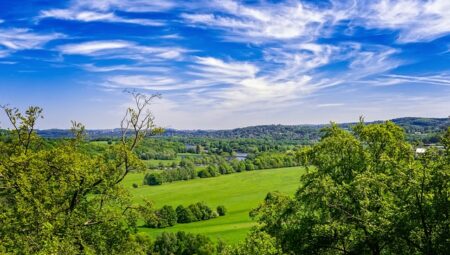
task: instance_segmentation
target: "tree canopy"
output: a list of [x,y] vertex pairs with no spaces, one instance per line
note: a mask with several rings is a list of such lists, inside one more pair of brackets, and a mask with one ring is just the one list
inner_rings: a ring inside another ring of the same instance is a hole
[[120,183],[130,171],[138,171],[145,168],[134,152],[135,147],[146,135],[158,130],[153,126],[153,118],[148,110],[149,101],[154,97],[132,92],[136,107],[129,108],[122,122],[122,135],[121,142],[114,144],[102,153],[93,155],[85,150],[84,126],[73,121],[73,138],[56,143],[49,143],[35,134],[36,121],[42,117],[42,109],[38,107],[30,107],[24,114],[14,108],[3,107],[12,127],[10,131],[2,134],[0,141],[0,253],[29,254],[54,254],[58,253],[71,254],[135,254],[144,253],[142,242],[148,242],[144,239],[136,237],[136,213],[131,206],[129,196]]
[[318,144],[304,149],[297,155],[309,168],[307,173],[301,179],[300,187],[293,198],[279,193],[269,193],[262,205],[251,213],[260,223],[260,230],[274,237],[285,253],[302,254],[446,254],[450,249],[450,220],[449,215],[450,195],[450,127],[442,140],[445,147],[444,151],[430,149],[423,155],[415,155],[412,146],[406,142],[403,130],[391,122],[380,124],[365,125],[361,122],[350,132],[341,129],[334,125],[324,130],[322,139]]

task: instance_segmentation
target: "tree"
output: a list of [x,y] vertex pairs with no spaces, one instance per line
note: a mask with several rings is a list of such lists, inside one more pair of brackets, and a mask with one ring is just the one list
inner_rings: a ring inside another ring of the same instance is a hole
[[197,221],[197,220],[190,209],[188,208],[186,208],[181,205],[180,205],[176,208],[177,218],[177,222],[180,223],[188,223],[192,222]]
[[432,150],[415,159],[413,148],[406,142],[403,130],[391,122],[380,124],[365,125],[361,122],[353,128],[353,133],[341,129],[334,125],[323,130],[323,137],[318,144],[300,150],[296,158],[308,165],[307,173],[302,176],[300,187],[294,198],[276,193],[269,193],[262,205],[250,213],[260,221],[260,231],[268,234],[275,239],[285,253],[303,254],[445,254],[450,248],[449,216],[448,211],[450,204],[449,194],[450,168],[448,157],[445,153]]
[[147,173],[144,178],[144,184],[147,185],[160,185],[165,182],[164,178],[163,177],[160,173]]
[[156,212],[156,214],[159,220],[158,228],[166,228],[164,227],[174,226],[177,222],[177,214],[173,208],[173,207],[168,205],[164,205],[163,207]]
[[264,232],[252,230],[247,236],[243,243],[240,244],[230,253],[236,255],[278,255],[283,254],[281,249],[276,242],[275,238],[271,237],[271,236]]
[[138,171],[145,168],[134,152],[136,145],[147,135],[159,130],[153,126],[153,118],[148,110],[149,104],[153,97],[132,92],[137,108],[129,108],[122,122],[122,135],[121,142],[110,145],[105,152],[98,155],[91,155],[85,149],[84,126],[73,121],[73,138],[52,143],[48,143],[37,135],[35,131],[36,122],[42,117],[42,109],[38,107],[31,107],[23,114],[16,108],[3,107],[12,127],[5,135],[7,139],[0,140],[0,251],[7,253],[32,254],[55,254],[59,253],[70,254],[125,254],[131,250],[135,253],[144,252],[137,249],[138,241],[133,236],[136,231],[136,211],[132,210],[130,202],[120,183],[130,171]]
[[225,215],[227,211],[225,207],[226,206],[220,205],[219,205],[216,210],[219,216],[223,216]]
[[205,236],[201,235],[196,235],[188,233],[183,232],[171,233],[165,233],[165,232],[156,238],[154,245],[153,251],[157,254],[166,255],[180,255],[191,254],[204,255],[215,254],[215,246],[211,240]]

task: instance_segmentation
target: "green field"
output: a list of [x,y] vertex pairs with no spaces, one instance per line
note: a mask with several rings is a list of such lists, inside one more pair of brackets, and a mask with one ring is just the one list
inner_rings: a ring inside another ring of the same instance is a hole
[[279,191],[293,194],[299,186],[299,178],[304,169],[299,167],[292,168],[284,168],[255,171],[231,174],[213,178],[199,179],[170,183],[159,186],[141,186],[138,188],[131,188],[133,183],[141,184],[143,179],[144,174],[131,174],[124,180],[124,184],[131,192],[136,203],[140,202],[145,198],[149,199],[155,202],[156,209],[166,204],[171,205],[175,207],[180,204],[187,206],[192,203],[202,201],[211,207],[215,207],[222,204],[228,209],[227,215],[210,220],[186,224],[178,224],[173,227],[162,229],[139,228],[141,231],[147,233],[153,237],[165,231],[185,231],[195,233],[200,233],[210,236],[214,241],[218,238],[230,242],[237,242],[243,239],[250,227],[255,224],[248,215],[250,210],[258,206],[263,200],[268,191]]

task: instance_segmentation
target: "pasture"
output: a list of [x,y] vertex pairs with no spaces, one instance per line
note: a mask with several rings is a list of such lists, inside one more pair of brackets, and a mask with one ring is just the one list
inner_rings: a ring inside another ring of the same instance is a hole
[[[131,191],[134,203],[139,203],[146,199],[150,199],[155,203],[155,207],[159,208],[165,205],[172,205],[174,208],[181,204],[185,206],[196,202],[203,201],[210,207],[215,208],[219,205],[223,205],[228,209],[227,215],[210,220],[184,224],[178,224],[172,227],[161,229],[155,229],[140,227],[140,231],[147,233],[153,237],[165,231],[170,232],[182,231],[205,234],[214,240],[221,239],[225,241],[235,243],[244,239],[247,232],[255,223],[249,216],[249,212],[260,204],[263,200],[268,192],[273,191],[278,191],[290,194],[294,194],[299,185],[300,176],[304,172],[304,168],[300,167],[293,167],[291,168],[283,168],[252,171],[219,176],[220,177],[198,179],[168,183],[158,186],[150,186],[142,185],[144,173],[131,173],[124,181],[125,187]],[[139,184],[139,188],[132,188],[133,183]]]

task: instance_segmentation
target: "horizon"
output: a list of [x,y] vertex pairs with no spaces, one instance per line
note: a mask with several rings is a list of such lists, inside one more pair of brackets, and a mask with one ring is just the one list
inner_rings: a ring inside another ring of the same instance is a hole
[[[265,126],[324,126],[329,125],[334,121],[330,121],[326,123],[320,123],[290,124],[281,124],[279,123],[265,124],[246,126],[242,126],[238,127],[221,129],[182,129],[174,127],[162,127],[163,129],[167,130],[182,131],[180,132],[187,131],[187,132],[194,131],[203,131],[207,132],[222,131],[228,131],[237,129],[241,129],[254,127]],[[376,120],[368,120],[364,119],[364,123],[368,123],[381,122],[391,121],[401,119],[437,119],[442,120],[450,118],[450,116],[448,117],[401,117],[390,119],[380,120],[382,119]],[[43,131],[56,130],[67,131],[71,128],[48,128],[46,129],[37,129],[37,131]],[[86,128],[87,131],[114,130],[120,129],[120,126],[115,128],[106,128],[102,129],[102,128],[98,129]],[[339,125],[354,124],[358,123],[358,121],[353,121],[349,122],[333,122]]]
[[[338,1],[334,0],[314,1],[310,0],[264,1],[187,1],[77,0],[65,1],[33,0],[29,1],[4,1],[0,3],[0,105],[8,104],[24,110],[31,105],[43,107],[45,119],[38,123],[38,129],[68,129],[72,120],[80,121],[90,130],[116,129],[131,99],[122,90],[135,89],[143,93],[162,94],[162,99],[155,100],[152,107],[156,125],[177,130],[222,130],[264,125],[322,125],[333,121],[339,123],[355,122],[363,115],[367,122],[414,116],[429,118],[448,118],[450,110],[450,0],[376,0]],[[5,115],[0,114],[0,128],[5,128]]]

